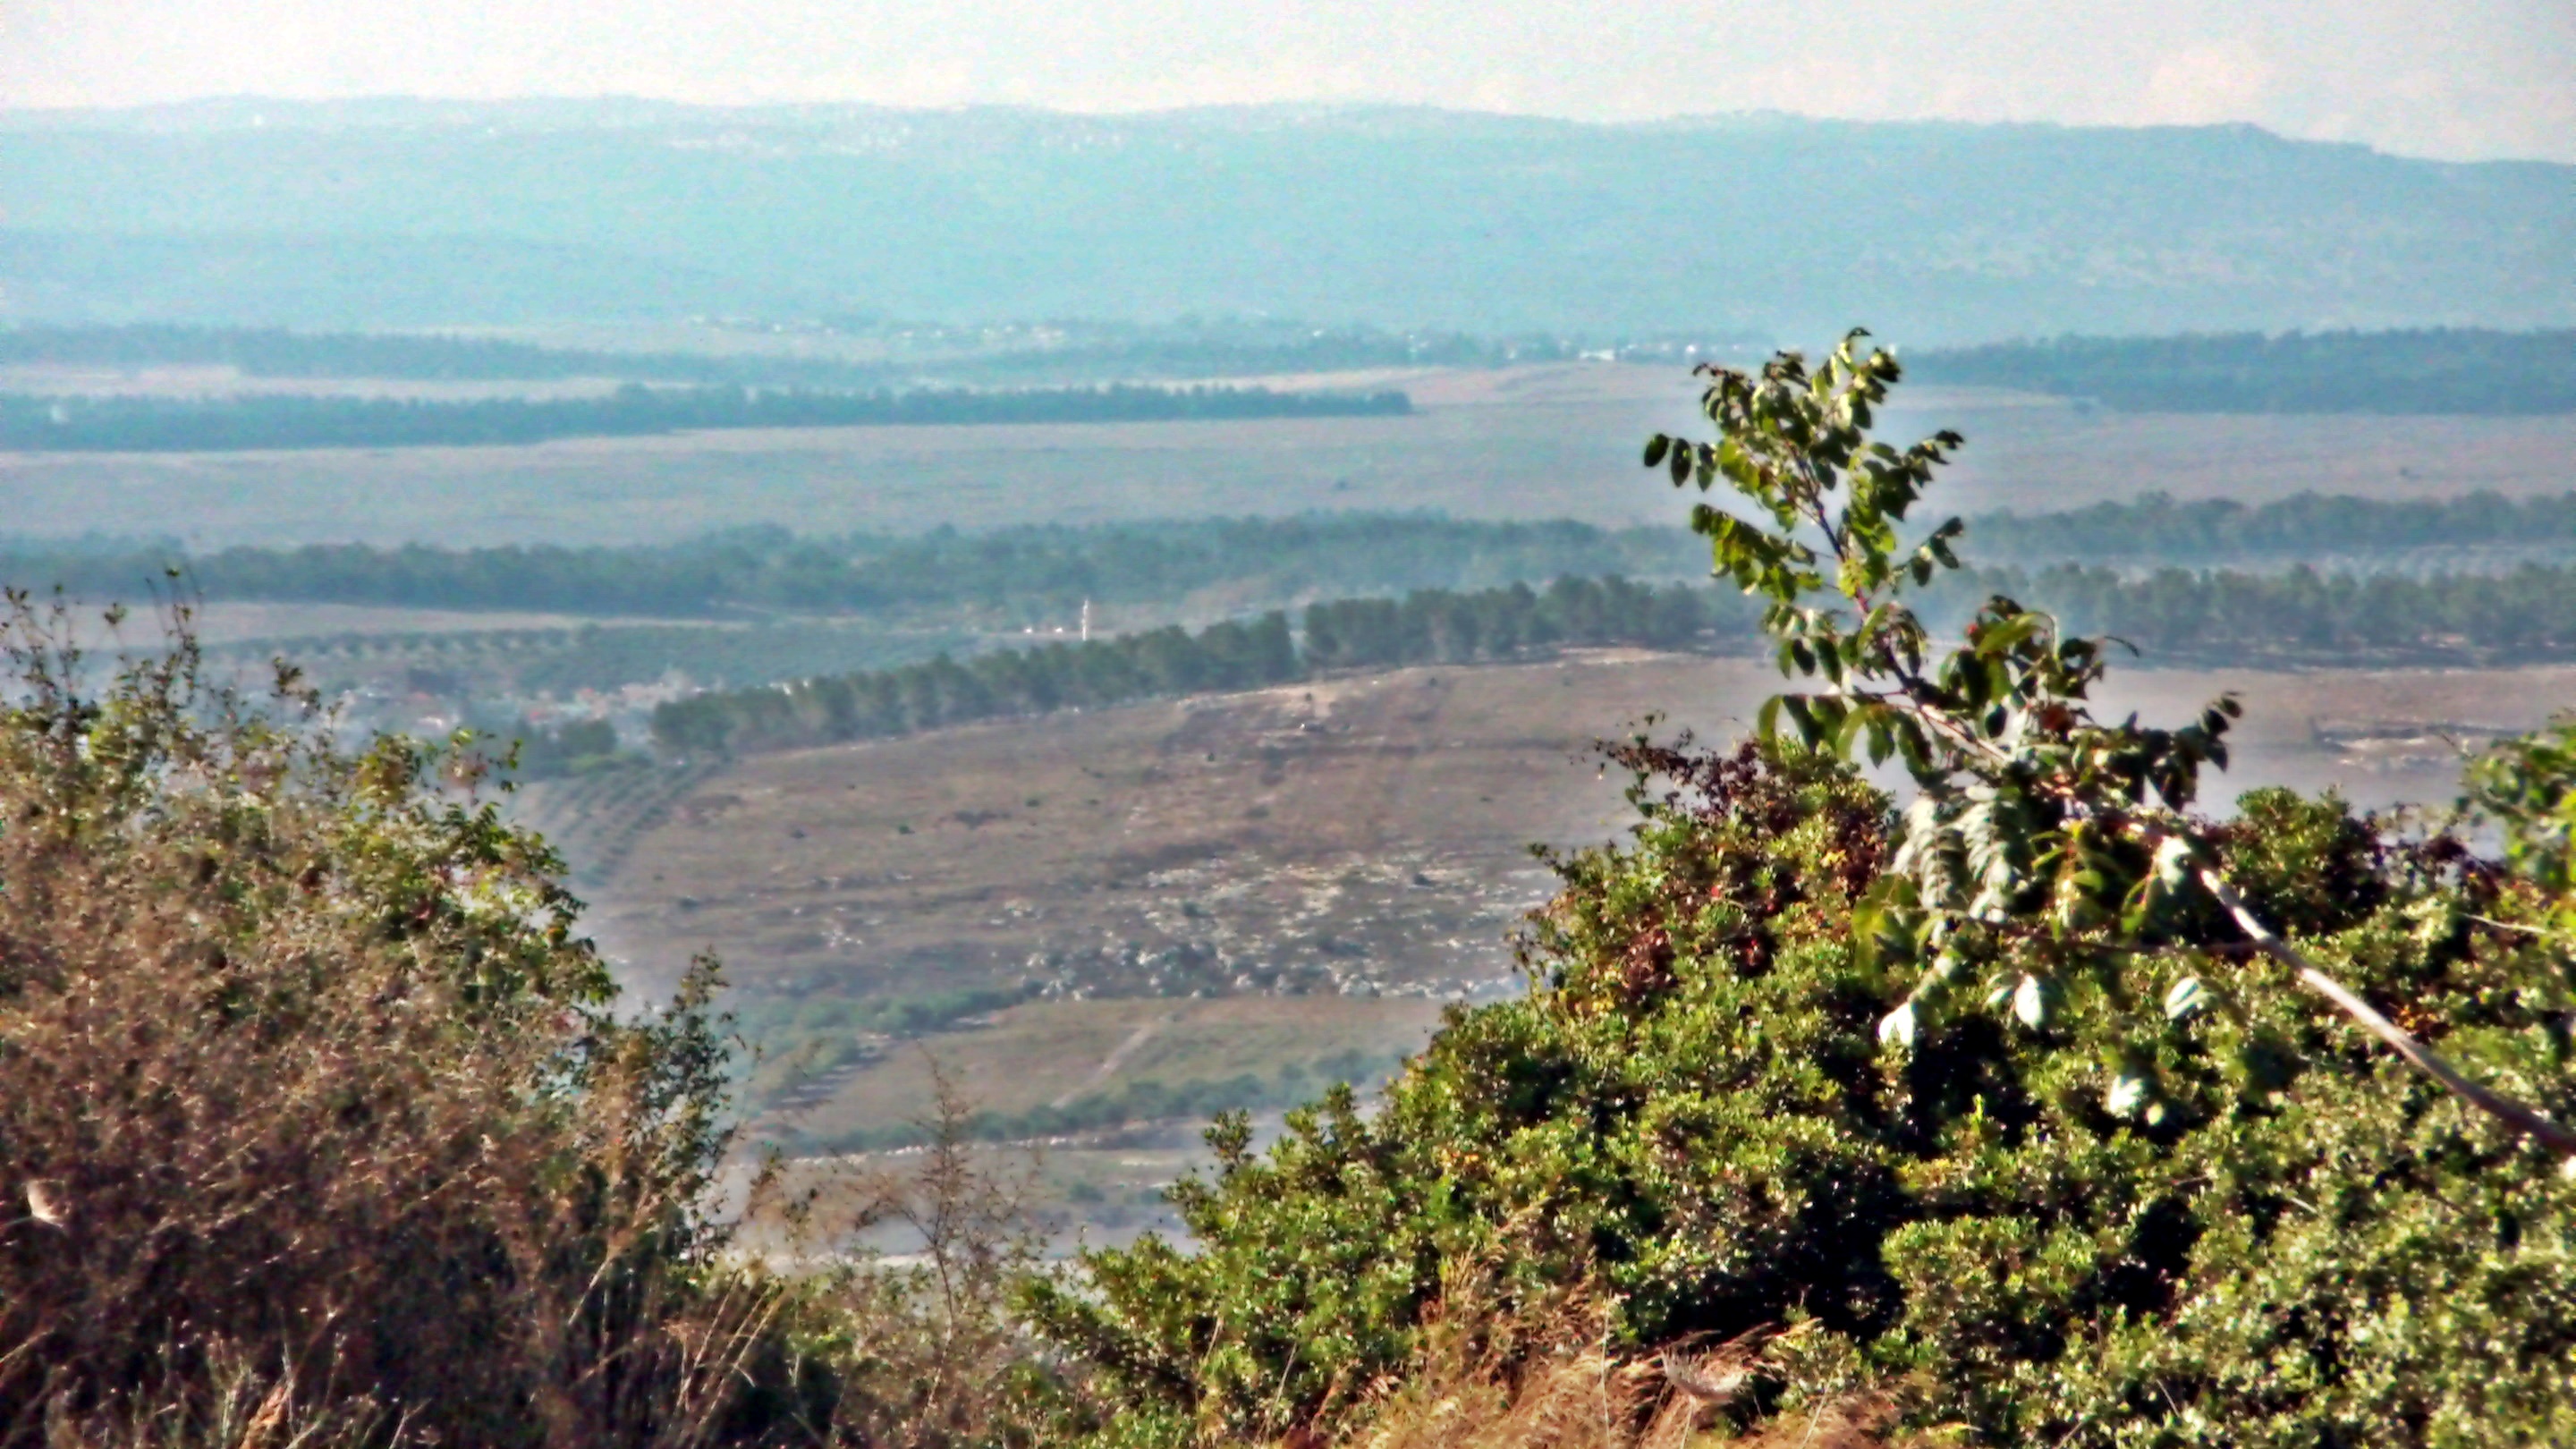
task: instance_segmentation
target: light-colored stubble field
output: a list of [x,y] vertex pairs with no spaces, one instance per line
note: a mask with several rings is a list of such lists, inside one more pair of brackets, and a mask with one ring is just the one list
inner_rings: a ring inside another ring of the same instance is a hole
[[[537,541],[608,544],[668,542],[726,526],[773,524],[813,533],[1291,513],[1322,509],[1435,509],[1475,518],[1579,518],[1603,524],[1677,523],[1681,506],[1636,463],[1647,434],[1693,426],[1696,385],[1681,367],[1571,365],[1374,377],[1412,389],[1419,407],[1412,417],[1183,423],[731,431],[506,447],[129,455],[0,455],[8,533],[174,537],[194,548],[305,541],[425,542],[455,546]],[[1954,511],[2058,509],[2159,488],[2181,497],[2271,498],[2306,490],[2388,497],[2564,490],[2576,418],[2231,417],[2113,414],[2005,392],[1924,389],[1901,393],[1884,432],[1899,439],[1949,426],[1969,437],[1942,503]]]

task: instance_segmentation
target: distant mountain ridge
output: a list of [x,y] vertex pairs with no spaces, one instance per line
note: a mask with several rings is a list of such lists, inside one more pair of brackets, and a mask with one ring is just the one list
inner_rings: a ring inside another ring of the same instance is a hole
[[1758,332],[1807,341],[1859,320],[1914,345],[2036,335],[2347,327],[2576,326],[2576,167],[2543,162],[2436,163],[2231,127],[2133,129],[1836,122],[1756,114],[1620,125],[1385,107],[1258,107],[1099,117],[1002,108],[925,112],[847,106],[710,109],[641,101],[233,101],[132,111],[0,113],[0,319],[229,321],[310,326],[508,325],[728,313],[797,318],[845,308],[945,319],[1269,314],[1396,327]]

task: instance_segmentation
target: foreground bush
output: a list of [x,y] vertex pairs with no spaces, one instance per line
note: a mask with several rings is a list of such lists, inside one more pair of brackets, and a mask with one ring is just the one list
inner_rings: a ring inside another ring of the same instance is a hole
[[[1894,1392],[1920,1423],[1964,1422],[2002,1443],[2553,1443],[2576,1434],[2576,1188],[2552,1157],[2470,1117],[2384,1052],[2287,995],[2192,1021],[2161,1062],[2168,1106],[2155,1125],[2106,1108],[2098,1079],[2138,1004],[2073,984],[2039,1029],[1964,1018],[1898,1059],[1881,1052],[1875,1027],[1909,983],[1858,958],[1849,923],[1887,852],[1887,802],[1838,765],[1750,749],[1729,759],[1630,754],[1682,777],[1675,797],[1649,796],[1635,841],[1563,861],[1565,891],[1538,922],[1532,998],[1454,1014],[1373,1117],[1343,1098],[1303,1114],[1266,1157],[1221,1132],[1222,1170],[1180,1197],[1197,1253],[1151,1241],[1091,1258],[1093,1293],[1042,1291],[1033,1306],[1053,1337],[1114,1373],[1139,1438],[1181,1443],[1202,1430],[1258,1437],[1351,1413],[1408,1371],[1435,1303],[1472,1289],[1505,1321],[1592,1293],[1611,1305],[1610,1340],[1631,1350],[1808,1325],[1774,1370],[1772,1406],[1812,1410],[1868,1387]],[[2532,892],[2446,868],[2441,847],[2391,845],[2335,805],[2260,792],[2228,833],[2231,871],[2374,998],[2402,1004],[2406,1019],[2568,1113],[2576,1104],[2567,1058],[2565,957],[2514,925],[2534,920]]]
[[542,844],[434,777],[450,761],[395,738],[348,757],[300,722],[290,680],[266,719],[198,680],[193,647],[131,665],[93,698],[56,614],[14,598],[4,627],[10,689],[0,720],[0,1280],[0,1437],[132,1410],[137,1393],[212,1412],[225,1396],[218,1369],[294,1383],[305,1398],[371,1401],[378,1419],[463,1442],[689,1440],[708,1428],[735,1356],[767,1310],[752,1298],[700,1291],[718,1236],[700,1208],[717,1159],[722,1049],[700,1008],[712,980],[694,977],[674,1013],[632,1022],[610,1016],[611,985]]
[[[167,650],[121,663],[106,684],[70,644],[69,614],[11,595],[0,627],[0,1340],[0,1445],[207,1448],[417,1444],[998,1446],[1032,1444],[1048,1424],[1084,1422],[1082,1400],[1028,1349],[1003,1300],[1034,1263],[1015,1199],[973,1156],[970,1110],[945,1098],[915,1172],[778,1187],[726,1129],[727,1023],[709,1014],[715,968],[700,962],[666,1012],[624,1016],[549,849],[482,798],[476,756],[383,737],[354,755],[340,750],[289,673],[259,702],[205,684],[182,611]],[[888,1266],[852,1249],[854,1234],[889,1220],[915,1228],[926,1250],[919,1266]]]

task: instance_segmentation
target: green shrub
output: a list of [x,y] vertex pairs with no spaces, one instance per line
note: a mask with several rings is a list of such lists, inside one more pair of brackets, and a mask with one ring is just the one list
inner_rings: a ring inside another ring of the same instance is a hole
[[[2041,1031],[1963,1015],[1899,1058],[1881,1052],[1875,1024],[1908,987],[1855,953],[1849,923],[1888,850],[1888,802],[1846,768],[1788,749],[1715,758],[1631,748],[1622,757],[1684,787],[1647,791],[1633,841],[1561,860],[1564,891],[1533,923],[1530,999],[1458,1011],[1370,1117],[1341,1095],[1303,1113],[1269,1154],[1250,1155],[1241,1122],[1218,1131],[1219,1173],[1175,1195],[1199,1252],[1152,1241],[1090,1256],[1085,1289],[1041,1288],[1028,1306],[1052,1339],[1103,1367],[1136,1429],[1264,1434],[1348,1410],[1409,1363],[1427,1309],[1470,1285],[1506,1317],[1598,1292],[1631,1348],[1811,1321],[1929,1423],[1963,1419],[2003,1443],[2541,1443],[2576,1430],[2576,1188],[2549,1157],[2459,1113],[2437,1089],[2285,992],[2195,1019],[2154,1065],[2170,1107],[2156,1127],[2110,1114],[2098,1087],[2103,1061],[2126,1049],[2133,1003],[2072,982]],[[2526,917],[2530,894],[2442,869],[2443,842],[2392,843],[2333,803],[2262,792],[2225,833],[2238,880],[2369,994],[2563,1113],[2576,1104],[2566,1040],[2567,966],[2529,934],[2470,919]]]
[[[1530,998],[1452,1014],[1371,1116],[1344,1093],[1292,1118],[1286,1138],[1258,1157],[1239,1117],[1212,1132],[1218,1172],[1174,1192],[1197,1252],[1153,1240],[1088,1257],[1081,1281],[1033,1288],[1025,1306],[1047,1337],[1100,1369],[1117,1441],[1177,1443],[1343,1423],[1420,1363],[1434,1305],[1468,1303],[1504,1345],[1591,1299],[1606,1335],[1632,1352],[1782,1331],[1739,1415],[1877,1395],[1910,1421],[2009,1445],[2545,1444],[2576,1440],[2576,1186],[2559,1145],[2576,1113],[2576,979],[2561,922],[2567,780],[2562,739],[2501,751],[2480,769],[2477,797],[2507,837],[2504,862],[2482,860],[2454,835],[2352,816],[2339,800],[2257,790],[2223,822],[2191,813],[2201,766],[2223,764],[2229,700],[2180,731],[2095,721],[2085,701],[2104,649],[1997,597],[1946,659],[1898,596],[1957,566],[1954,519],[1902,554],[1896,527],[1958,439],[1948,433],[1901,453],[1866,439],[1895,362],[1847,343],[1815,374],[1785,355],[1759,375],[1712,369],[1713,445],[1657,438],[1646,458],[1680,483],[1729,484],[1781,529],[1701,506],[1721,570],[1764,597],[1783,669],[1826,686],[1764,707],[1758,742],[1721,756],[1633,741],[1611,753],[1633,771],[1634,838],[1557,861],[1563,889],[1527,933]],[[1862,750],[1911,774],[1917,796],[1903,814],[1842,757]]]

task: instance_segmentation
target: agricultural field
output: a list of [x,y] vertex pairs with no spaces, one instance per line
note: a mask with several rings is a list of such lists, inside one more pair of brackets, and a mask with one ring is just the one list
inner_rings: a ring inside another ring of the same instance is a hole
[[[1300,512],[1319,509],[1439,509],[1474,518],[1577,518],[1608,525],[1672,522],[1675,502],[1635,465],[1648,433],[1692,425],[1695,384],[1681,366],[1596,363],[1264,380],[1401,386],[1417,405],[1412,416],[1215,422],[818,429],[573,440],[522,447],[319,450],[285,453],[3,456],[14,533],[176,537],[193,549],[320,540],[467,546],[516,542],[665,543],[729,526],[772,522],[810,533]],[[2434,496],[2487,488],[2514,495],[2565,488],[2563,461],[2576,444],[2576,415],[2517,418],[2116,414],[2031,395],[1967,388],[1915,388],[1889,417],[1891,434],[1953,426],[1968,436],[1948,499],[1958,511],[2059,509],[2159,488],[2179,498],[2230,497],[2250,502],[2307,490],[2381,497]]]
[[[630,981],[659,990],[698,949],[723,958],[745,1026],[768,1055],[751,1077],[758,1133],[803,1152],[886,1151],[931,1107],[933,1063],[987,1116],[986,1135],[1046,1142],[1040,1190],[1065,1226],[1124,1234],[1161,1221],[1135,1184],[1186,1162],[1198,1108],[1244,1104],[1262,1117],[1343,1077],[1366,1083],[1433,1029],[1441,1004],[1521,989],[1510,942],[1521,915],[1548,896],[1552,879],[1527,848],[1604,842],[1625,829],[1624,779],[1602,777],[1588,746],[1656,714],[1715,739],[1736,734],[1778,677],[1754,661],[1599,650],[1532,665],[1409,669],[749,759],[684,782],[642,770],[627,784],[576,781],[604,797],[634,790],[611,870],[591,869],[595,929]],[[2173,715],[2223,690],[2247,701],[2234,769],[2212,789],[2216,801],[2257,783],[2339,789],[2364,806],[2451,798],[2461,749],[2534,724],[2576,697],[2576,668],[2280,672],[2129,669],[2115,673],[2107,708]]]
[[[575,629],[590,621],[578,615],[533,611],[445,609],[305,602],[283,603],[214,601],[197,606],[195,624],[200,641],[210,646],[223,647],[341,636],[370,638]],[[610,626],[648,624],[650,620],[620,619],[599,621]]]
[[1589,740],[1716,676],[1729,697],[1752,698],[1757,674],[1741,661],[1594,654],[1513,668],[1407,670],[755,758],[729,768],[671,807],[671,823],[645,834],[600,899],[602,938],[642,980],[668,980],[699,945],[717,948],[746,990],[850,995],[1034,987],[1044,997],[1395,994],[1426,999],[1493,987],[1511,978],[1505,935],[1518,912],[1543,895],[1547,879],[1525,844],[1605,838],[1625,807],[1585,756]]
[[598,397],[612,392],[618,384],[614,379],[547,379],[471,380],[253,376],[226,366],[160,366],[118,368],[47,363],[0,365],[0,393],[95,397],[141,397],[183,399],[256,396],[331,396],[411,399],[425,401],[475,401],[488,399]]

